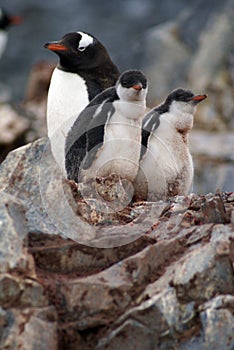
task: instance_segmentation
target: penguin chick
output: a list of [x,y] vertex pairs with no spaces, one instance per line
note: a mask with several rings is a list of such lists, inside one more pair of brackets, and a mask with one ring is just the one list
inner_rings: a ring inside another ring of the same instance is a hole
[[114,173],[123,178],[133,182],[137,174],[140,156],[141,146],[141,123],[146,107],[147,81],[143,73],[137,70],[129,70],[122,74],[114,87],[107,89],[98,95],[84,110],[78,117],[68,134],[65,151],[67,178],[79,182],[85,182],[98,177],[106,177]]
[[149,112],[143,119],[142,132],[142,144],[140,166],[139,171],[134,184],[135,190],[135,200],[160,200],[170,196],[187,194],[192,184],[194,171],[192,157],[189,150],[188,138],[193,125],[193,118],[198,104],[205,99],[208,95],[194,95],[191,91],[179,88],[171,92],[163,103]]
[[3,54],[5,50],[8,39],[8,31],[7,31],[10,26],[15,24],[19,24],[22,22],[22,18],[19,16],[12,16],[8,14],[7,13],[4,9],[0,8],[0,59]]
[[50,140],[52,153],[61,170],[65,173],[64,154],[65,140],[68,131],[73,124],[77,116],[96,95],[105,89],[114,85],[119,77],[119,72],[102,43],[92,35],[85,32],[74,32],[66,34],[60,41],[49,42],[44,45],[44,47],[56,53],[59,57],[59,63],[52,75],[48,93],[47,110],[47,122],[48,136]]

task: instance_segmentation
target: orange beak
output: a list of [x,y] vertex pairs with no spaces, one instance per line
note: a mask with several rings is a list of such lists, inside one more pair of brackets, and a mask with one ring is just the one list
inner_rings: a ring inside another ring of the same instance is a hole
[[193,101],[201,102],[202,101],[207,98],[207,95],[205,94],[201,95],[196,95],[192,98],[190,99]]
[[65,46],[57,42],[50,42],[48,43],[47,43],[43,46],[46,48],[52,51],[65,51],[69,49]]
[[140,91],[142,88],[142,86],[138,84],[133,86],[132,87],[132,88],[138,91]]

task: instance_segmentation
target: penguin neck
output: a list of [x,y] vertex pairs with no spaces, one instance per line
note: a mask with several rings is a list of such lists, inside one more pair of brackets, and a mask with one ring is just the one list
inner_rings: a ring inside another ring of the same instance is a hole
[[172,128],[176,130],[180,133],[186,134],[190,132],[193,126],[193,116],[195,111],[195,107],[190,105],[186,106],[185,108],[181,108],[180,104],[178,103],[173,103],[170,107],[169,112],[162,116],[163,118],[171,127]]
[[64,68],[60,63],[57,68],[63,71],[79,75],[86,83],[88,91],[89,97],[89,102],[99,93],[109,87],[114,86],[120,74],[116,66],[111,62],[106,61],[102,66],[86,68],[81,68],[74,66],[68,69]]
[[114,103],[114,104],[117,110],[119,110],[122,116],[127,119],[129,120],[133,120],[137,121],[141,119],[143,116],[145,112],[146,106],[145,100],[133,101],[135,102],[129,101],[123,101],[119,100]]

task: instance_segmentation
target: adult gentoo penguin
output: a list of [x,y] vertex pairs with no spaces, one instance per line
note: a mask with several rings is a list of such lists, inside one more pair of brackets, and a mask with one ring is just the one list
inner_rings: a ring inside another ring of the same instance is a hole
[[1,8],[0,9],[0,59],[6,47],[6,46],[8,38],[8,34],[7,30],[9,27],[10,26],[14,24],[18,24],[22,22],[22,18],[19,16],[12,16],[10,15],[5,11]]
[[50,139],[52,152],[56,161],[60,166],[63,171],[64,167],[64,156],[65,138],[69,129],[71,128],[77,116],[96,95],[105,89],[115,84],[119,76],[119,71],[111,59],[107,51],[101,42],[91,35],[85,32],[74,32],[66,34],[60,41],[49,42],[44,45],[46,48],[56,53],[59,57],[59,63],[53,72],[48,93],[47,112],[47,121],[48,135]]
[[141,146],[141,128],[142,118],[145,113],[147,88],[147,80],[143,73],[137,70],[129,70],[122,74],[114,87],[107,89],[98,95],[82,112],[78,117],[68,134],[65,152],[67,177],[78,182],[84,182],[97,177],[106,177],[114,173],[125,179],[133,182],[137,174],[139,162]]
[[187,194],[192,184],[194,171],[192,158],[189,150],[188,137],[193,125],[193,119],[197,105],[208,96],[204,94],[200,95],[194,95],[191,91],[179,88],[171,92],[163,103],[149,112],[143,120],[142,129],[142,145],[140,167],[134,186],[136,199],[141,200],[157,200],[176,195],[183,195]]

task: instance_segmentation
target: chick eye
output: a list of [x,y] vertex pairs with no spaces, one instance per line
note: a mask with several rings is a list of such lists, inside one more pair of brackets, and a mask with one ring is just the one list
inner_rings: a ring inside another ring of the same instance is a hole
[[78,47],[78,50],[82,52],[83,51],[87,48],[85,47]]

